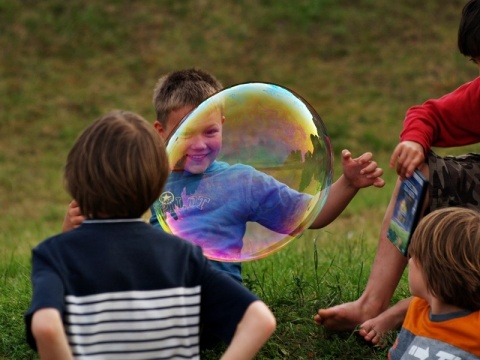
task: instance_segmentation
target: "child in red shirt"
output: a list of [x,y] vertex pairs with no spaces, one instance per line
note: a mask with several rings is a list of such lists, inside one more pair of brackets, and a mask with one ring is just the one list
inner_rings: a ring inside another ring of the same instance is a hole
[[[360,326],[360,334],[367,341],[378,344],[384,332],[400,327],[411,299],[404,299],[392,307],[387,308],[408,261],[395,247],[386,236],[401,180],[412,175],[414,169],[419,168],[430,181],[430,187],[427,197],[425,212],[449,206],[463,206],[480,208],[480,154],[472,154],[456,157],[440,157],[430,150],[432,146],[447,147],[461,146],[480,142],[480,76],[438,99],[430,100],[421,105],[410,108],[407,112],[399,143],[391,156],[390,167],[395,168],[399,176],[383,221],[376,255],[365,290],[358,300],[325,309],[320,309],[315,316],[315,321],[328,329],[336,331],[351,331]],[[471,0],[464,6],[458,34],[458,46],[461,53],[472,60],[480,68],[480,0]]]

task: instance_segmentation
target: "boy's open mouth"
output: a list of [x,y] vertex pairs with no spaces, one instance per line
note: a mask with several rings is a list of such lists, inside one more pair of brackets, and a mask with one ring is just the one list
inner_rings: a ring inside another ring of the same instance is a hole
[[201,161],[208,155],[206,154],[188,154],[187,157],[194,161]]

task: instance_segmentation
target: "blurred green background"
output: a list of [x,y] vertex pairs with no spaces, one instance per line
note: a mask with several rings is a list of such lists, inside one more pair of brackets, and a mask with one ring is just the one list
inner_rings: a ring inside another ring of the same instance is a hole
[[373,257],[380,224],[396,176],[388,166],[389,156],[397,142],[405,112],[410,106],[444,94],[478,75],[478,69],[459,53],[456,46],[457,31],[461,10],[466,1],[412,0],[397,1],[379,0],[242,0],[122,1],[0,0],[0,310],[1,354],[6,358],[24,358],[22,315],[29,298],[29,257],[31,247],[59,230],[69,200],[62,183],[63,166],[68,151],[78,133],[92,121],[109,110],[120,108],[137,112],[153,122],[155,118],[151,98],[156,80],[165,73],[183,68],[198,67],[213,73],[225,86],[254,81],[275,83],[294,90],[307,100],[321,116],[331,138],[336,159],[344,147],[357,154],[372,150],[385,172],[386,188],[363,190],[343,216],[328,228],[330,234],[362,233]]
[[180,68],[199,67],[213,73],[227,86],[242,82],[260,81],[277,83],[298,92],[316,109],[325,123],[337,156],[345,146],[355,152],[373,151],[381,158],[383,152],[389,153],[396,143],[406,109],[431,97],[439,96],[477,75],[478,70],[459,54],[456,48],[456,34],[460,10],[465,1],[409,1],[395,2],[378,0],[340,1],[326,0],[276,1],[164,1],[24,1],[0,0],[0,217],[11,216],[18,221],[57,218],[50,204],[67,201],[61,184],[61,171],[66,153],[78,132],[94,119],[113,108],[132,110],[153,121],[155,117],[151,100],[153,86],[160,75]]

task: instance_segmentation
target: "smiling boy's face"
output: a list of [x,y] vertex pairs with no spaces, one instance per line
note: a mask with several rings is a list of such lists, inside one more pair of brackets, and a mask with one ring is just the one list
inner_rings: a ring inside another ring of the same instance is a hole
[[217,157],[222,147],[222,130],[225,119],[220,109],[216,108],[208,112],[197,121],[191,124],[187,123],[185,129],[180,131],[180,138],[182,142],[184,170],[194,174],[201,174],[210,166]]

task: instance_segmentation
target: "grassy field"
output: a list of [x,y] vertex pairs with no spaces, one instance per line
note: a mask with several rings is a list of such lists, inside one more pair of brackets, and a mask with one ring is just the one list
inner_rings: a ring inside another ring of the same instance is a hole
[[[356,154],[371,150],[385,170],[386,188],[362,190],[341,217],[325,229],[309,232],[274,255],[245,265],[246,284],[271,306],[279,322],[278,330],[259,355],[258,359],[385,359],[385,349],[369,347],[354,334],[330,334],[313,324],[312,317],[317,308],[352,300],[361,293],[368,277],[383,213],[390,197],[395,175],[388,167],[388,158],[397,141],[406,109],[429,98],[440,96],[478,75],[478,70],[459,54],[455,43],[461,8],[466,1],[308,0],[181,1],[75,0],[67,2],[58,0],[32,1],[0,0],[0,359],[29,359],[35,356],[24,343],[23,316],[30,298],[29,259],[31,248],[44,238],[58,232],[69,200],[62,183],[62,171],[67,152],[79,132],[93,120],[111,109],[120,108],[134,111],[153,121],[155,116],[151,102],[152,91],[157,78],[164,73],[182,68],[199,67],[215,74],[225,86],[252,81],[272,82],[288,87],[306,98],[322,117],[331,138],[336,158],[344,147]],[[404,279],[395,296],[394,301],[409,295]]]

